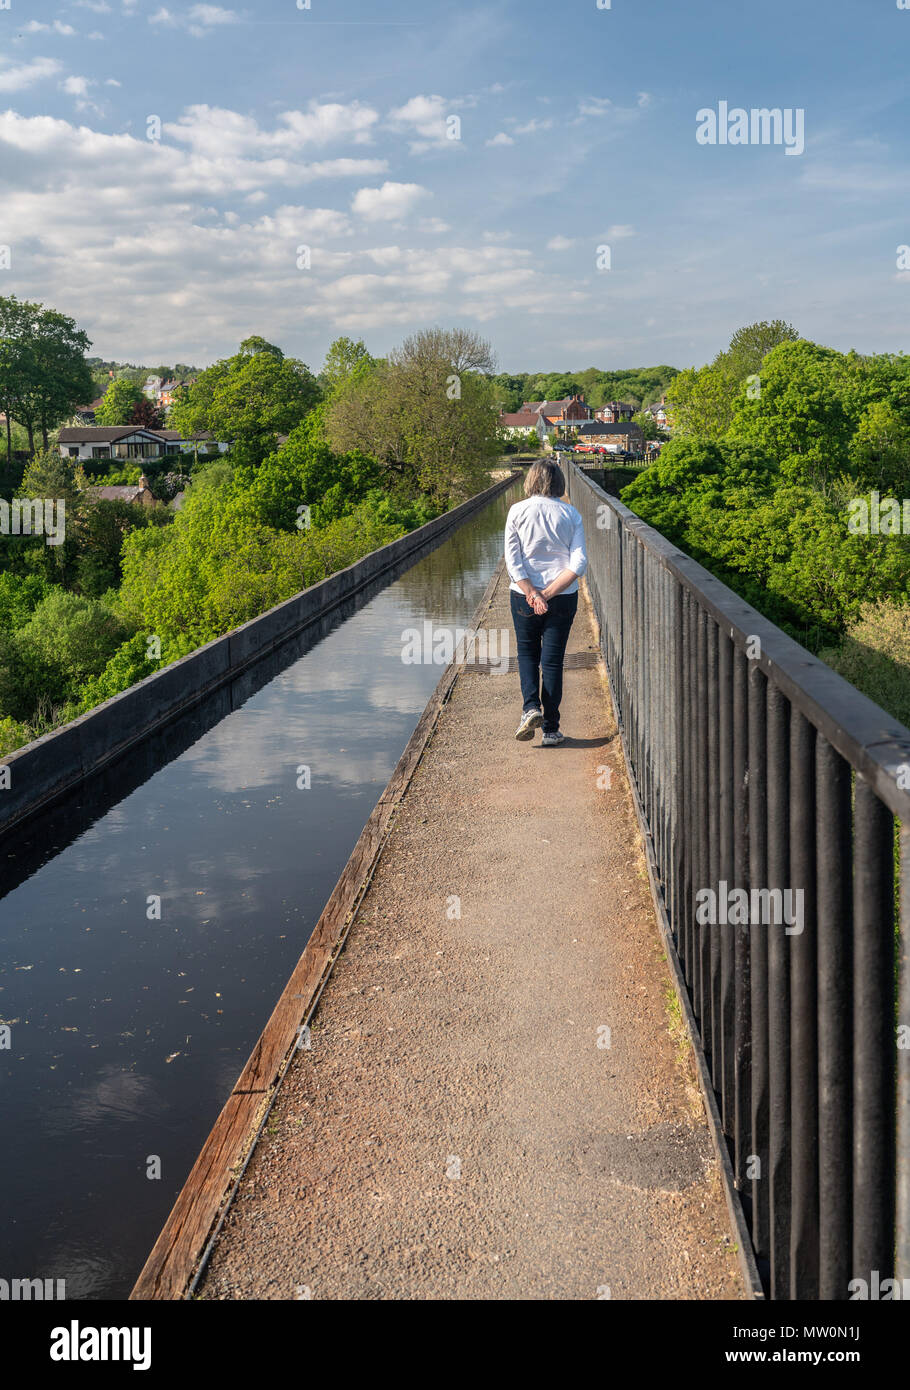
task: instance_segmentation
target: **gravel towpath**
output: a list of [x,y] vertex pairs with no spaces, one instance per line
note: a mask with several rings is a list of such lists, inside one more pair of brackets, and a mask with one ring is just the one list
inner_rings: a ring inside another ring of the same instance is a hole
[[[562,719],[567,744],[554,750],[513,740],[521,708],[517,674],[491,675],[466,666],[403,800],[374,878],[315,1014],[310,1049],[297,1051],[197,1291],[202,1299],[739,1299],[745,1296],[714,1155],[651,904],[642,850],[603,668],[567,670]],[[582,596],[568,651],[596,652],[589,606]],[[502,578],[483,625],[510,630],[507,579]]]

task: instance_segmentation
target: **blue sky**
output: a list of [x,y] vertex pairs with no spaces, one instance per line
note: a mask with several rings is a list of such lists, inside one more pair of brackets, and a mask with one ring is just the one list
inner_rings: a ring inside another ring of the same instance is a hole
[[[258,0],[255,5],[66,0],[56,6],[13,1],[0,15],[0,244],[10,247],[10,267],[0,271],[0,292],[41,299],[74,316],[94,340],[93,353],[136,361],[211,361],[258,332],[318,368],[331,339],[346,332],[382,354],[410,330],[433,323],[471,325],[491,338],[504,371],[703,363],[725,346],[736,327],[759,318],[786,317],[806,336],[845,350],[907,351],[910,272],[897,271],[897,247],[910,241],[909,99],[910,13],[892,0],[765,0],[758,6],[719,0],[615,0],[604,10],[595,1],[493,0],[486,4],[359,0]],[[806,150],[790,157],[781,146],[699,145],[695,114],[724,100],[732,106],[797,108],[805,111]],[[597,270],[598,246],[610,246],[610,270]]]

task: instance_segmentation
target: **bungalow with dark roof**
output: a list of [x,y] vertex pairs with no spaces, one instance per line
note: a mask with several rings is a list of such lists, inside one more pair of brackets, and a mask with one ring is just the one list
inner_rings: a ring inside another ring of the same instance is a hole
[[186,437],[176,430],[147,428],[143,426],[128,425],[124,426],[92,426],[62,427],[58,433],[58,443],[61,455],[74,460],[85,461],[102,459],[125,460],[153,459],[163,455],[193,449],[199,444],[206,452],[225,452],[229,445],[215,441],[210,432],[205,431],[191,437]]

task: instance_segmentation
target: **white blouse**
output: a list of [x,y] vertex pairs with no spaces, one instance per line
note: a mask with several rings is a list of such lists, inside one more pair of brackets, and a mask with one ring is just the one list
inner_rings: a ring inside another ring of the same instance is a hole
[[[535,588],[542,589],[566,569],[572,569],[579,577],[586,571],[587,563],[582,516],[573,506],[557,498],[534,495],[514,504],[510,509],[505,524],[505,558],[512,589],[520,592],[519,580],[530,580]],[[574,582],[561,592],[568,594],[578,592],[578,583]]]

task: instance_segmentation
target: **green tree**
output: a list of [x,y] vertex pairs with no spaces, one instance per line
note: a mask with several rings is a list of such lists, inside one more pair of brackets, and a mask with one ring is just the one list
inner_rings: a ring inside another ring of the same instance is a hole
[[895,491],[901,495],[910,472],[910,422],[888,402],[879,400],[869,404],[860,419],[850,445],[850,458],[858,480],[866,487],[883,491]]
[[732,423],[737,382],[726,363],[697,369],[690,368],[678,373],[667,391],[667,398],[673,410],[674,428],[681,434],[711,440],[720,440],[726,435]]
[[443,505],[480,487],[499,448],[495,394],[488,377],[493,365],[492,349],[481,337],[466,330],[429,329],[411,336],[378,367],[349,380],[326,406],[326,432],[331,446],[340,453],[357,450],[376,459],[388,477],[399,479],[407,489],[419,491]]
[[757,374],[766,355],[781,343],[799,341],[799,334],[791,324],[779,319],[769,322],[763,321],[742,327],[734,334],[726,354],[722,354],[729,364],[733,378],[740,384],[749,376]]
[[134,410],[143,401],[148,399],[137,384],[127,379],[119,378],[110,383],[98,408],[95,413],[96,422],[103,426],[117,426],[131,423]]
[[76,406],[91,398],[93,386],[91,373],[84,356],[91,342],[86,334],[77,328],[74,320],[55,310],[41,309],[34,319],[28,350],[28,385],[19,403],[19,413],[29,432],[29,451],[34,452],[34,429],[40,429],[44,450],[49,447],[49,433],[71,414]]
[[195,483],[188,490],[184,506],[169,528],[136,530],[124,540],[121,603],[134,623],[188,650],[226,632],[348,564],[403,532],[403,525],[389,524],[369,501],[322,528],[281,533],[257,520],[244,487],[233,481],[225,485],[199,488]]
[[786,474],[823,486],[826,480],[842,472],[863,404],[858,400],[848,401],[841,389],[848,363],[841,353],[804,340],[783,343],[768,353],[761,366],[760,395],[741,394],[735,398],[730,437],[755,444],[775,457]]
[[377,366],[376,360],[371,356],[362,340],[355,341],[348,337],[342,336],[332,342],[328,350],[320,375],[320,382],[325,396],[330,397],[353,376]]
[[0,571],[0,631],[15,632],[29,620],[33,611],[50,590],[50,585],[44,577],[36,574],[19,575],[8,571]]
[[21,404],[27,395],[32,374],[30,355],[30,344],[34,334],[34,327],[41,305],[27,301],[21,301],[14,296],[0,297],[0,407],[5,415],[8,462],[12,456],[12,423],[14,416],[18,419]]
[[250,475],[249,496],[251,507],[260,521],[278,530],[301,530],[302,506],[310,507],[310,524],[321,526],[351,510],[381,483],[382,473],[375,460],[357,450],[340,453],[333,452],[326,441],[320,421],[315,411],[291,432],[286,443]]
[[75,564],[76,583],[83,594],[99,598],[110,590],[118,587],[122,579],[121,556],[124,539],[134,530],[149,526],[165,526],[171,521],[171,514],[163,507],[149,507],[118,500],[101,500],[86,506],[79,519],[78,538],[78,553]]
[[210,431],[219,441],[231,443],[232,458],[239,464],[255,466],[276,449],[277,435],[290,432],[316,404],[320,395],[317,383],[305,364],[282,354],[280,349],[260,338],[245,339],[236,355],[218,362],[204,371],[171,408],[170,424],[190,438],[202,431]]
[[53,710],[71,698],[87,678],[100,672],[128,634],[128,628],[104,604],[54,586],[36,606],[28,620],[15,634],[0,632],[0,714],[17,721],[44,724],[52,719]]

